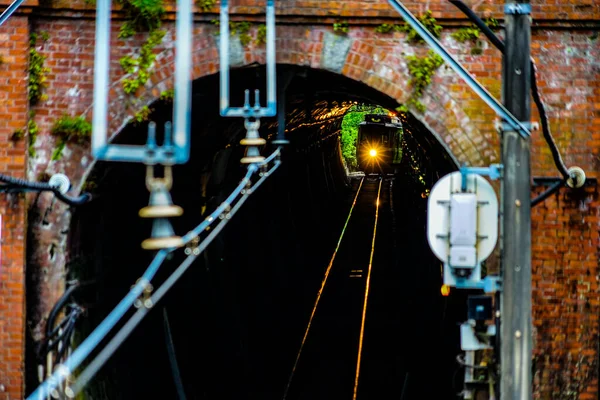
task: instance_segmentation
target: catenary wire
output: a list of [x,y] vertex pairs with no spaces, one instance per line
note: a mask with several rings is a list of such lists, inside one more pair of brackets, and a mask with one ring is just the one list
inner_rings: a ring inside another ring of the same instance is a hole
[[[159,250],[153,261],[138,281],[129,292],[113,310],[81,344],[66,361],[52,376],[47,379],[33,392],[28,396],[26,400],[35,400],[43,398],[47,395],[65,380],[67,376],[79,366],[99,344],[116,325],[139,297],[157,272],[169,253],[174,252],[175,248]],[[260,163],[250,165],[245,177],[227,199],[200,224],[182,238],[184,245],[188,243],[208,227],[220,215],[230,208],[231,203],[241,194],[249,183],[252,176],[258,169],[274,160],[279,165],[280,150],[278,149]],[[263,179],[256,181],[262,183]]]
[[[236,213],[251,194],[254,191],[278,168],[281,162],[277,160],[268,172],[261,174],[263,175],[252,187],[241,192],[241,197],[230,210],[227,217],[221,221],[199,245],[197,254],[193,254],[187,257],[182,263],[153,294],[150,299],[152,305],[156,304],[179,279],[187,270],[195,260],[210,244],[226,225],[229,219]],[[84,370],[78,378],[72,388],[73,394],[78,394],[89,381],[112,355],[150,310],[149,308],[142,306],[136,312]]]

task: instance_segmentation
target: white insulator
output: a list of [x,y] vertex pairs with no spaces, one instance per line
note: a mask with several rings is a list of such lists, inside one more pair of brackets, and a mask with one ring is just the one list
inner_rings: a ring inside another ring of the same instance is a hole
[[62,194],[66,194],[69,190],[71,186],[70,180],[69,179],[66,175],[61,173],[57,173],[57,174],[52,175],[48,183],[51,186],[55,188]]
[[569,187],[574,188],[578,188],[582,187],[585,183],[586,177],[585,173],[583,169],[579,167],[571,167],[568,171],[570,176],[567,180],[566,183]]

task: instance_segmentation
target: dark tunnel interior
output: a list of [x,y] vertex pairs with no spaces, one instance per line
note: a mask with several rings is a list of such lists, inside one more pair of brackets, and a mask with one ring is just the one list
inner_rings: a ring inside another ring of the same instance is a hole
[[[340,236],[359,178],[347,176],[341,160],[339,132],[343,116],[354,103],[376,104],[391,110],[398,106],[394,100],[362,84],[330,72],[280,65],[277,73],[291,79],[285,93],[287,138],[292,142],[284,149],[281,168],[254,194],[197,262],[145,319],[86,389],[89,399],[178,399],[167,351],[164,314],[166,309],[182,383],[187,399],[282,399],[327,264]],[[454,160],[428,129],[410,114],[400,115],[404,126],[402,165],[395,175],[382,182],[386,207],[382,208],[377,243],[385,252],[379,269],[375,262],[370,306],[377,309],[367,321],[367,335],[377,335],[368,350],[371,357],[358,398],[451,399],[460,391],[461,373],[454,359],[459,352],[459,324],[466,319],[466,296],[456,292],[442,298],[440,262],[429,251],[426,236],[427,192],[440,177],[457,169]],[[95,199],[75,212],[71,233],[69,271],[71,277],[96,283],[77,298],[88,310],[78,329],[79,340],[91,331],[127,292],[152,259],[152,254],[139,248],[141,241],[149,236],[152,223],[139,219],[137,211],[148,203],[144,166],[99,162],[86,182]],[[222,118],[218,112],[218,74],[194,82],[191,162],[174,168],[173,202],[185,209],[184,215],[171,221],[177,233],[184,234],[202,221],[205,215],[224,200],[245,172],[239,162],[244,150],[238,143],[245,133],[242,119]],[[254,66],[231,71],[232,105],[241,104],[244,89],[264,88],[264,67]],[[147,124],[130,124],[117,138],[118,143],[144,143]],[[292,385],[288,400],[333,398],[325,386],[310,393]],[[171,104],[156,102],[151,118],[161,127],[171,116]],[[159,270],[155,287],[184,259],[180,250]],[[263,119],[260,135],[271,140],[277,133],[277,119]],[[298,370],[316,368],[318,357],[314,355],[299,363]],[[342,342],[356,333],[339,330],[334,333]],[[335,296],[325,288],[323,296]],[[274,150],[267,144],[264,155]]]

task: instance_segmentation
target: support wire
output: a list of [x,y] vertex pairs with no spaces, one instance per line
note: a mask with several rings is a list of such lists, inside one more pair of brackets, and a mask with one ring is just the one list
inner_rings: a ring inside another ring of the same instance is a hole
[[[198,247],[198,253],[188,256],[180,265],[155,292],[150,298],[152,305],[155,305],[181,277],[196,259],[211,243],[227,224],[230,219],[241,207],[253,191],[257,189],[271,173],[275,171],[280,165],[280,161],[276,160],[274,166],[257,181],[249,190],[241,191],[242,196],[228,213],[229,218],[223,219],[200,244]],[[124,341],[152,308],[140,307],[135,313],[85,369],[80,375],[72,388],[75,395],[81,391]],[[257,169],[256,165],[249,166],[247,176],[253,174]]]
[[[157,272],[169,253],[173,252],[176,248],[170,248],[159,251],[150,265],[139,280],[115,308],[81,344],[66,361],[63,365],[59,368],[31,394],[26,399],[33,400],[43,399],[63,383],[66,379],[91,353],[117,324],[141,295]],[[236,205],[242,203],[246,196],[243,191],[251,181],[251,176],[259,170],[259,166],[263,166],[275,160],[275,164],[270,171],[254,184],[253,188],[258,187],[270,173],[276,169],[280,163],[279,157],[281,151],[277,150],[261,163],[250,165],[246,174],[240,183],[227,199],[200,224],[193,230],[187,233],[182,239],[185,245],[198,236],[222,214],[227,211],[238,196],[244,195]],[[151,299],[154,301],[161,288],[165,286],[166,282],[155,293]],[[133,319],[139,314],[135,313]],[[233,209],[228,213],[231,215]],[[120,332],[126,327],[124,326]]]

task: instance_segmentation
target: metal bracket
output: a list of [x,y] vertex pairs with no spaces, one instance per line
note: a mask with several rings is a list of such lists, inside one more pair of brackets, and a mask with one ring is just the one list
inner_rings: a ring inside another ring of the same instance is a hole
[[487,176],[492,180],[496,180],[502,177],[503,165],[501,164],[492,164],[488,167],[469,167],[463,166],[460,168],[461,178],[461,191],[464,192],[467,190],[467,175],[472,174],[476,174],[480,175]]
[[151,165],[156,163],[168,165],[186,163],[190,155],[191,86],[191,66],[193,15],[192,0],[177,0],[177,7],[175,73],[175,86],[173,113],[173,143],[170,148],[153,146],[149,143],[145,146],[108,144],[107,117],[110,62],[111,1],[98,1],[96,12],[96,43],[94,73],[94,95],[93,118],[92,153],[99,160],[146,163]]
[[266,58],[267,80],[266,84],[267,90],[267,107],[261,107],[259,97],[259,91],[256,89],[256,102],[252,108],[247,100],[243,107],[230,107],[230,65],[229,46],[230,42],[229,25],[229,0],[221,0],[220,23],[220,89],[221,93],[220,106],[220,114],[224,117],[238,117],[251,118],[272,117],[277,114],[275,39],[275,0],[267,0],[266,13]]
[[458,289],[478,289],[482,290],[486,293],[493,293],[501,291],[501,282],[500,277],[496,276],[486,276],[483,280],[475,281],[464,278],[457,278],[454,286]]
[[504,13],[510,15],[524,15],[531,14],[532,10],[531,4],[529,3],[506,3],[504,9]]

